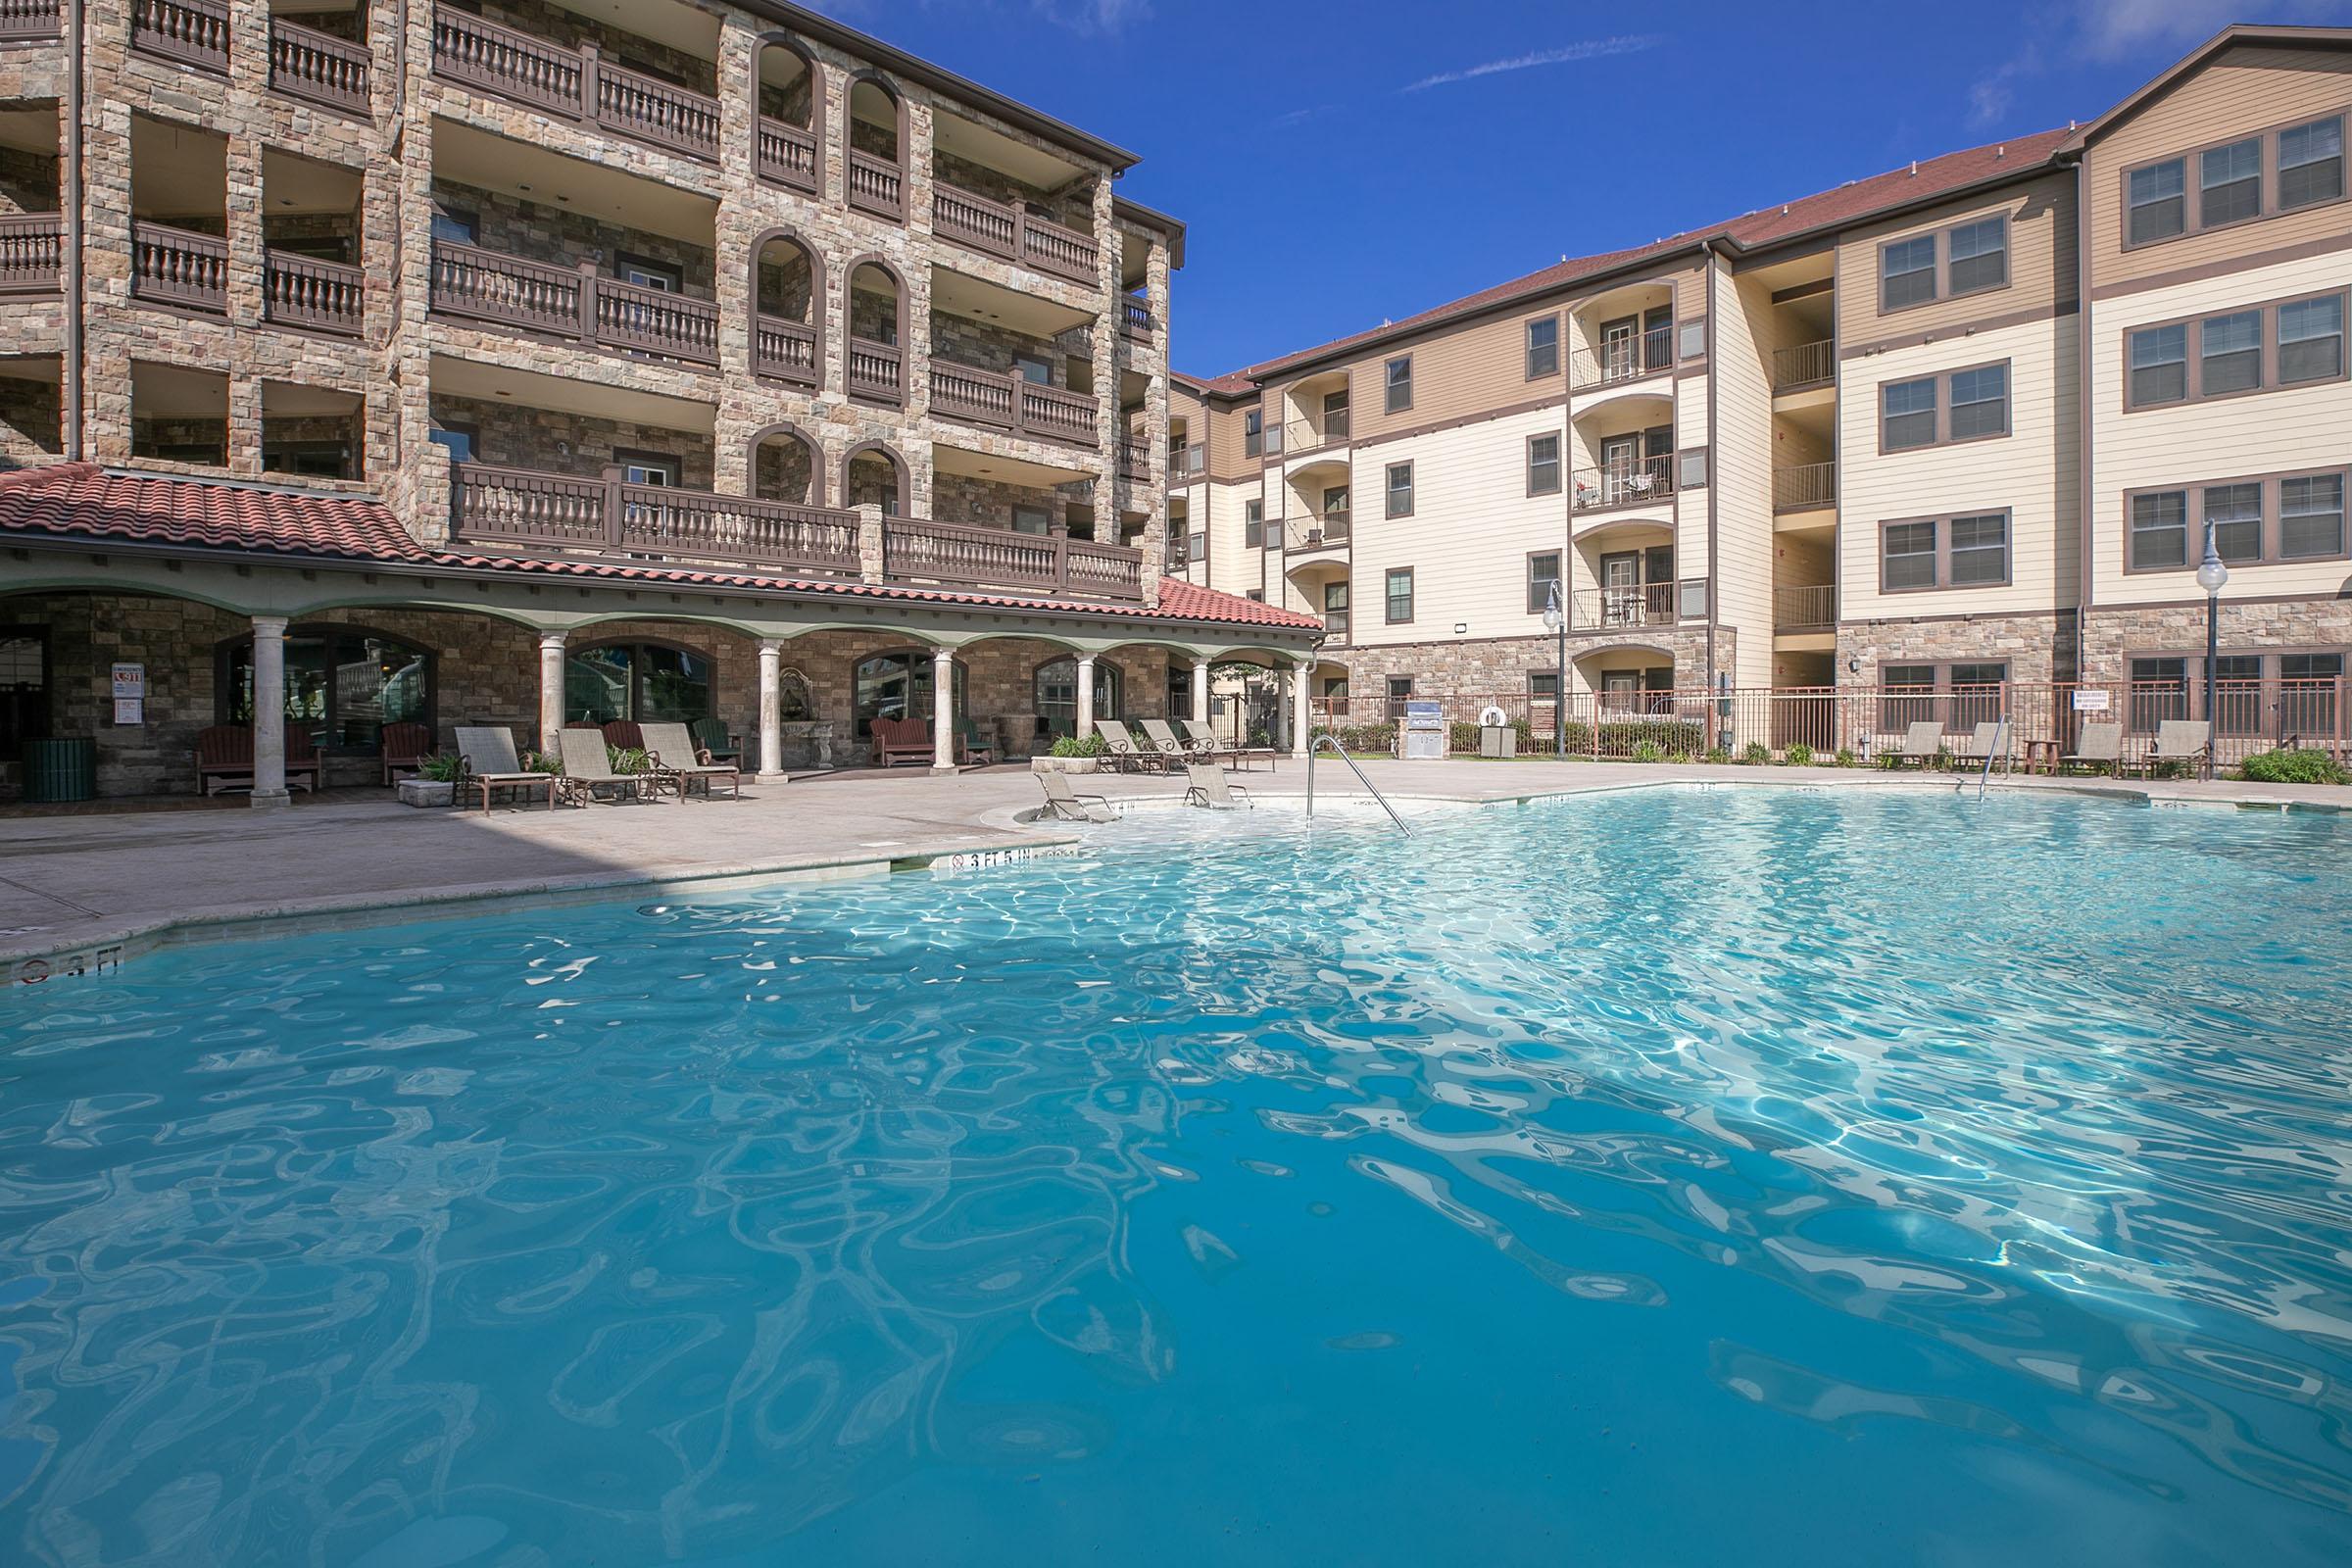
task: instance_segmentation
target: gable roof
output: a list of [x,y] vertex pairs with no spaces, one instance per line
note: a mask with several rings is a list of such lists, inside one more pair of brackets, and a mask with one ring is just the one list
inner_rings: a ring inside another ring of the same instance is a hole
[[2074,131],[2061,145],[2062,153],[2076,154],[2120,126],[2230,47],[2241,44],[2265,44],[2302,47],[2352,48],[2352,28],[2230,24],[2104,113]]

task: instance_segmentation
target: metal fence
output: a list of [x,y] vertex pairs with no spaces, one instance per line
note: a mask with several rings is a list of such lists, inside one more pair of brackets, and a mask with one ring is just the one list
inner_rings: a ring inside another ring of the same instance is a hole
[[[1498,709],[1522,755],[1550,755],[1564,726],[1569,757],[1697,759],[1717,750],[1736,758],[1759,744],[1779,760],[1800,746],[1827,762],[1843,750],[1865,764],[1901,751],[1913,723],[1936,722],[1954,756],[1980,755],[2005,719],[1999,753],[2011,764],[2047,763],[2079,752],[2086,724],[2120,724],[2127,763],[2144,756],[2164,720],[2212,717],[2215,763],[2229,768],[2254,753],[2284,746],[2323,750],[2341,760],[2352,755],[2352,711],[2344,679],[2218,681],[2209,700],[2200,678],[2181,682],[2117,682],[1749,689],[1611,690],[1568,694],[1563,710],[1553,697],[1526,692],[1413,694],[1411,701],[1437,701],[1446,720],[1451,753],[1477,755],[1482,715]],[[1351,751],[1393,751],[1405,698],[1312,698],[1312,724],[1337,734]]]

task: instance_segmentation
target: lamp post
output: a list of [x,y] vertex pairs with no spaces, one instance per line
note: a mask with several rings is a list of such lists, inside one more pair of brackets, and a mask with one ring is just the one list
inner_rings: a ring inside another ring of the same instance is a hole
[[2218,553],[2215,524],[2209,522],[2206,529],[2203,556],[2194,578],[2207,595],[2207,631],[2204,672],[2204,715],[2209,730],[2202,774],[2209,780],[2213,775],[2213,739],[2219,732],[2216,709],[2216,677],[2218,662],[2218,596],[2229,580],[2228,568]]
[[1561,598],[1559,581],[1555,578],[1550,585],[1547,604],[1543,615],[1544,624],[1556,636],[1555,690],[1555,758],[1565,759],[1565,703],[1566,689],[1565,631],[1566,621]]

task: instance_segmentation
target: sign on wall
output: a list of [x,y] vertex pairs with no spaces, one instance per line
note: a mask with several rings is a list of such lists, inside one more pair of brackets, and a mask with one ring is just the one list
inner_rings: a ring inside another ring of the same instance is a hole
[[112,666],[113,722],[117,725],[143,725],[143,710],[146,692],[146,672],[143,663],[129,662],[116,662]]
[[2078,688],[2072,693],[2073,709],[2077,711],[2107,711],[2110,708],[2111,693],[2107,690]]

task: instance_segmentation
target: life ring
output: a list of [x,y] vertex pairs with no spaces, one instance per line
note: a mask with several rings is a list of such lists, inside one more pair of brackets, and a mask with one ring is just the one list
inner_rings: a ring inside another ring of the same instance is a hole
[[1490,705],[1482,709],[1479,717],[1480,725],[1488,727],[1503,727],[1509,723],[1508,715],[1497,706]]

